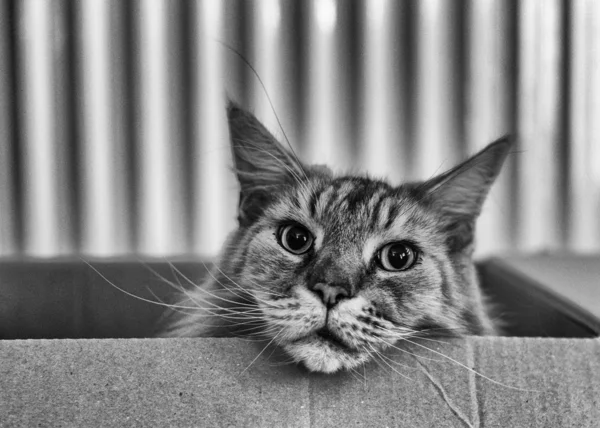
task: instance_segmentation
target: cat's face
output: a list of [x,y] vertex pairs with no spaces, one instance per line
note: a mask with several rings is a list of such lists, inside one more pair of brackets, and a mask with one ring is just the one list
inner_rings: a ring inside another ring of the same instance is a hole
[[489,187],[499,170],[510,144],[503,142],[497,143],[462,165],[430,181],[394,187],[382,181],[355,176],[334,177],[326,168],[303,165],[277,142],[250,114],[230,105],[229,116],[235,161],[241,187],[239,216],[240,226],[222,257],[236,253],[236,260],[228,260],[236,280],[247,290],[260,310],[264,334],[296,360],[303,363],[311,370],[325,372],[354,368],[395,343],[426,333],[443,334],[484,334],[493,332],[493,328],[483,308],[471,261],[473,224]]
[[443,234],[439,233],[437,221],[416,203],[410,191],[367,179],[349,178],[313,178],[308,186],[291,187],[274,201],[248,229],[245,238],[246,253],[241,277],[246,279],[245,285],[251,289],[262,312],[267,328],[280,346],[312,370],[328,372],[353,367],[367,360],[374,351],[379,351],[403,337],[412,337],[415,332],[435,328],[461,328],[460,315],[447,300],[454,296],[444,296],[444,282],[453,274]]

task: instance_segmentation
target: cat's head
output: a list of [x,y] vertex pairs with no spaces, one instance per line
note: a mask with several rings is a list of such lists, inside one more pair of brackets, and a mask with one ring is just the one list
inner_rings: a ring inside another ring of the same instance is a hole
[[493,333],[493,327],[484,310],[471,257],[473,249],[474,224],[490,187],[499,172],[510,147],[508,140],[500,140],[451,170],[427,181],[394,186],[383,181],[355,175],[334,176],[326,167],[306,165],[274,138],[252,114],[231,103],[227,109],[236,174],[241,187],[238,213],[239,227],[222,255],[236,254],[235,260],[226,260],[231,275],[253,296],[264,325],[263,333],[295,359],[314,371],[329,372],[356,367],[398,341],[426,333],[460,335]]

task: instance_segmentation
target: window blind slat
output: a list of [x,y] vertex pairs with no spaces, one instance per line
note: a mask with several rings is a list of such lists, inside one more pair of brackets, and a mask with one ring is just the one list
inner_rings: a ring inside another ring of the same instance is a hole
[[18,68],[20,140],[22,159],[23,218],[24,248],[25,253],[37,256],[51,256],[74,251],[72,213],[74,208],[70,203],[69,193],[74,189],[66,174],[71,163],[68,158],[69,149],[67,132],[66,89],[64,79],[67,40],[65,27],[66,1],[23,0],[15,3],[18,17]]
[[[509,25],[509,3],[503,0],[491,0],[481,1],[473,0],[468,5],[468,14],[466,18],[468,23],[468,56],[466,87],[466,145],[469,153],[474,153],[498,138],[515,132],[511,118],[511,107],[514,101],[511,88],[514,66],[511,59]],[[502,173],[492,188],[477,224],[477,254],[481,256],[511,249],[511,171],[515,158],[514,154],[509,157]]]
[[376,177],[389,177],[395,184],[408,177],[407,169],[408,113],[403,102],[408,96],[404,83],[408,78],[406,70],[402,63],[406,60],[407,54],[406,44],[402,42],[401,27],[398,23],[406,22],[406,3],[389,0],[370,1],[362,1],[359,15],[362,19],[362,42],[360,60],[360,67],[362,71],[359,104],[360,135],[358,160],[360,167]]
[[560,162],[562,155],[560,150],[561,132],[561,113],[562,105],[561,80],[564,76],[563,68],[561,15],[563,11],[561,2],[557,0],[537,0],[519,3],[519,25],[520,31],[518,51],[519,68],[518,89],[518,131],[521,153],[518,157],[519,170],[518,233],[520,248],[527,250],[541,250],[560,247],[561,243],[561,230],[563,226],[559,208],[560,186],[565,184],[560,178]]
[[305,60],[307,75],[305,113],[306,120],[303,124],[305,156],[308,162],[330,165],[336,171],[347,170],[352,161],[351,143],[349,129],[351,122],[343,95],[348,83],[348,76],[343,66],[346,57],[344,50],[339,48],[339,42],[344,38],[343,27],[340,22],[345,8],[349,3],[333,0],[312,0],[302,4],[306,5],[307,26],[308,32],[307,39],[308,47]]
[[457,41],[456,15],[459,3],[442,0],[425,0],[416,3],[417,9],[415,43],[417,53],[415,77],[416,81],[415,156],[413,164],[416,168],[415,175],[422,179],[427,178],[451,168],[462,157],[459,139],[460,99],[457,90],[459,83],[457,72],[457,56],[459,52]]
[[584,251],[598,251],[600,247],[600,125],[599,121],[600,115],[600,3],[590,0],[569,3],[571,20],[570,24],[572,52],[570,58],[571,81],[570,94],[570,104],[569,177],[570,181],[569,213],[570,247],[575,250]]
[[122,77],[116,71],[112,53],[113,47],[124,44],[122,31],[114,21],[111,12],[117,5],[113,0],[91,0],[77,3],[76,31],[79,42],[78,60],[79,104],[77,111],[79,129],[78,136],[81,149],[82,166],[81,170],[82,236],[81,250],[87,254],[110,256],[130,252],[131,248],[127,210],[128,184],[126,170],[126,150],[124,136],[124,121],[115,121],[117,110],[115,105],[123,95],[113,90],[113,85]]
[[137,32],[136,48],[137,52],[136,76],[139,83],[137,94],[137,109],[139,116],[136,153],[139,163],[138,179],[139,193],[138,246],[141,253],[153,255],[163,255],[186,252],[188,236],[184,212],[185,190],[183,177],[182,152],[182,136],[179,120],[181,120],[181,107],[178,89],[181,70],[177,58],[173,56],[177,49],[172,33],[178,25],[176,21],[178,4],[162,0],[138,1],[135,15]]
[[14,138],[14,108],[15,102],[12,91],[14,86],[13,65],[9,58],[11,58],[12,40],[8,2],[4,1],[0,3],[0,58],[5,59],[0,62],[0,255],[9,255],[19,251],[18,238],[18,218],[15,183],[15,176],[16,172],[13,164],[16,142]]
[[195,191],[193,195],[194,252],[206,256],[213,256],[217,254],[228,232],[233,229],[238,196],[233,176],[230,168],[231,158],[225,111],[225,102],[223,90],[224,77],[224,58],[227,51],[214,40],[222,40],[223,34],[224,3],[210,0],[198,0],[194,2],[193,23],[195,31],[193,47],[193,75],[195,79],[192,106],[192,116],[194,155],[194,177]]

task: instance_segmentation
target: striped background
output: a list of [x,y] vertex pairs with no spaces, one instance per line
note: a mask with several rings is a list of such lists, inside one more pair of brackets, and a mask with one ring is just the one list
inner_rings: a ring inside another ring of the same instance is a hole
[[507,132],[518,137],[519,146],[492,194],[479,225],[479,253],[565,249],[590,252],[600,248],[600,2],[592,0],[473,0],[469,1],[325,0],[208,0],[186,1],[146,0],[0,0],[0,255],[52,256],[77,253],[99,256],[131,254],[166,256],[185,254],[214,255],[235,221],[236,183],[228,168],[230,162],[224,111],[226,94],[253,110],[278,136],[282,135],[264,91],[248,66],[224,44],[239,50],[257,70],[281,120],[285,133],[303,158],[344,170],[366,170],[377,176],[389,176],[393,182],[430,177]]

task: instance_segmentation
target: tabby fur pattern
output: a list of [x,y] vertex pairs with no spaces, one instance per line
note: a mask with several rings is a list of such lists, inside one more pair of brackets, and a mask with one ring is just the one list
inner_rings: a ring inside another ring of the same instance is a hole
[[[295,361],[302,363],[311,371],[331,373],[343,369],[353,369],[401,340],[427,335],[493,335],[498,332],[489,315],[480,290],[472,257],[475,223],[485,198],[511,147],[509,139],[498,140],[458,166],[429,180],[394,186],[385,181],[360,175],[334,175],[327,167],[306,165],[287,149],[250,113],[231,102],[227,109],[235,171],[240,185],[238,226],[225,243],[220,258],[205,283],[186,292],[181,307],[198,308],[173,316],[165,332],[166,336],[191,337],[216,335],[258,337],[280,348]],[[382,249],[395,242],[413,249],[414,263],[406,270],[392,271],[382,268]],[[310,249],[302,254],[293,254],[282,245],[281,230],[288,225],[295,225],[309,232],[313,240]]]

